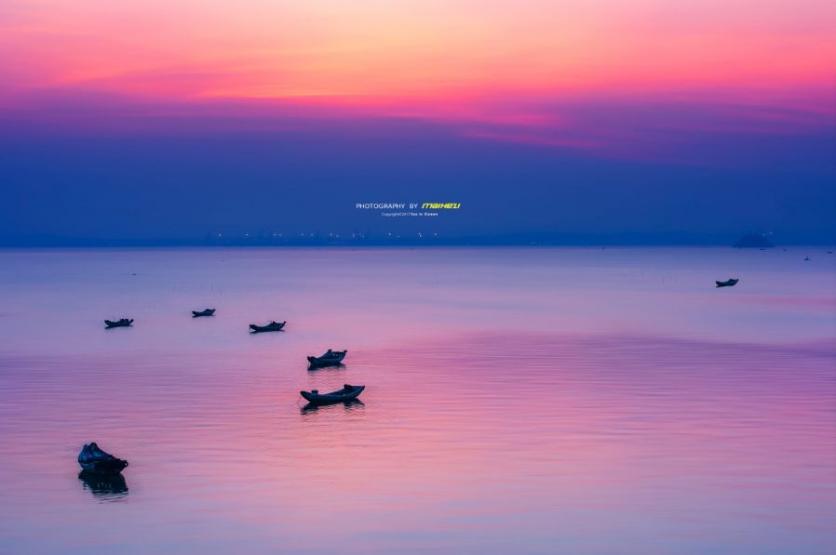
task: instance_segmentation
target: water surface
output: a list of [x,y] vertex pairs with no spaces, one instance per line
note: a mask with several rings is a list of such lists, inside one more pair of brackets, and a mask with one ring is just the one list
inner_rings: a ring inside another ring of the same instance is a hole
[[[98,553],[597,554],[825,554],[836,550],[832,521],[836,504],[836,257],[817,248],[762,251],[723,249],[257,249],[0,251],[0,487],[0,553]],[[90,483],[79,480],[75,456],[83,443],[91,440],[131,461],[123,481]],[[344,383],[366,383],[362,404],[305,411],[298,390],[339,388]],[[307,371],[305,357],[330,348],[350,350],[344,368]],[[285,333],[248,335],[247,324],[287,319]],[[132,329],[103,330],[103,318],[135,317]],[[190,310],[216,306],[215,318],[191,319]],[[714,289],[713,280],[741,277],[735,288]]]

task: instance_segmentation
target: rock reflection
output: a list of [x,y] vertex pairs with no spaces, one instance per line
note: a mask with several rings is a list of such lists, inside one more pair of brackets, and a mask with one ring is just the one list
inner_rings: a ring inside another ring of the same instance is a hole
[[119,500],[127,496],[129,490],[124,476],[120,474],[105,474],[85,471],[83,470],[78,474],[78,479],[82,481],[84,489],[89,491],[98,499],[106,501],[114,501]]

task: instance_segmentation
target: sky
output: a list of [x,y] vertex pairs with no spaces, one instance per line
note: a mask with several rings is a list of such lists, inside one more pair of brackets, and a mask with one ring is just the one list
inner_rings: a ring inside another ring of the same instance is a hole
[[[770,232],[783,242],[834,242],[836,232],[836,4],[822,0],[728,0],[412,1],[122,0],[5,0],[0,6],[0,182],[6,201],[0,204],[0,244],[13,245],[109,241],[192,241],[210,234],[316,233],[439,234],[444,237],[555,236],[570,241],[728,242],[749,231]],[[390,217],[354,206],[364,202],[461,202],[461,209],[433,217]]]

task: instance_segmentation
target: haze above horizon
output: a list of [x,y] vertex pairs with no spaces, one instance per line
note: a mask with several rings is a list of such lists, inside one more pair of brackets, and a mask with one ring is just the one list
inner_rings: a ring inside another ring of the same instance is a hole
[[[281,233],[439,235],[454,241],[500,237],[560,237],[583,244],[607,237],[611,243],[727,243],[751,231],[772,232],[782,243],[834,243],[836,234],[836,5],[822,0],[686,1],[667,6],[651,0],[626,3],[615,0],[507,3],[498,1],[398,2],[316,0],[309,2],[199,2],[195,0],[125,2],[46,0],[36,3],[12,0],[0,7],[0,177],[6,202],[0,203],[0,244],[18,246],[198,241],[207,234]],[[461,202],[461,210],[433,218],[393,217],[355,209],[356,202]]]

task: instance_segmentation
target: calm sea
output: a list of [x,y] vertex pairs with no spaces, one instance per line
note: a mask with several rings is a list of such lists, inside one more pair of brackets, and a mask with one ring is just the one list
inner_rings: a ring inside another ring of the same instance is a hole
[[[0,251],[0,552],[16,554],[490,554],[828,554],[836,552],[836,260],[823,247],[765,251],[724,249],[225,249]],[[78,478],[77,452],[90,440],[130,461],[123,480],[87,482]],[[346,383],[367,385],[361,404],[304,411],[299,389],[336,389]],[[349,350],[344,368],[308,371],[305,357],[331,348]],[[247,325],[276,319],[289,322],[284,333],[248,334]],[[102,320],[135,317],[134,328],[104,330]],[[191,309],[218,308],[215,318],[191,319]],[[741,278],[735,288],[714,289],[714,279]]]

